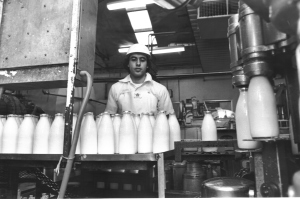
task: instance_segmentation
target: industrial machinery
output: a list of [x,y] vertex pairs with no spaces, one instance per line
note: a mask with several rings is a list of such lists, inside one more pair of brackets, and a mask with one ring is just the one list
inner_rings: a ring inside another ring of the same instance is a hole
[[[286,122],[281,125],[286,126],[288,112],[291,116],[293,126],[290,126],[290,131],[293,135],[295,144],[300,144],[299,124],[299,109],[298,105],[299,89],[297,73],[297,67],[299,67],[299,53],[296,48],[298,44],[299,30],[297,33],[297,24],[299,20],[299,1],[281,1],[277,0],[265,1],[256,1],[244,0],[240,2],[238,14],[232,16],[229,20],[228,34],[231,63],[232,79],[232,83],[236,88],[247,87],[253,76],[267,76],[271,81],[276,75],[280,75],[285,78],[287,91],[288,105],[287,111],[285,108],[285,102],[278,103],[277,107],[279,111],[278,117]],[[258,139],[263,142],[263,152],[254,153],[254,161],[253,165],[255,169],[256,192],[258,197],[268,197],[287,196],[288,184],[295,170],[289,163],[288,159],[298,161],[297,156],[292,156],[290,150],[290,143],[279,136],[279,138],[271,139]],[[277,87],[277,93],[279,97],[284,90],[283,87]],[[277,165],[276,169],[273,165]]]

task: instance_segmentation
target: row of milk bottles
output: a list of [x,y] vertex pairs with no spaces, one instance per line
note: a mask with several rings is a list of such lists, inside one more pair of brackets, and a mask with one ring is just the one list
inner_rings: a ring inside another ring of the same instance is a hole
[[[107,111],[97,116],[95,122],[93,113],[89,112],[84,115],[81,126],[80,133],[76,149],[76,154],[112,154],[117,153],[124,154],[147,153],[158,153],[174,149],[174,141],[181,141],[180,134],[180,127],[175,114],[170,114],[168,119],[164,111],[159,112],[155,120],[154,114],[150,114],[146,113],[141,115],[136,114],[132,114],[128,111],[124,111],[123,115],[116,114],[111,116]],[[0,153],[38,154],[63,154],[64,130],[64,119],[63,114],[57,113],[53,121],[49,115],[41,113],[39,121],[37,116],[26,114],[23,120],[20,116],[11,114],[6,117],[0,115]],[[74,132],[77,119],[77,114],[73,114],[73,134]]]
[[129,111],[124,111],[122,115],[116,114],[111,116],[108,112],[104,112],[96,117],[96,121],[94,121],[92,113],[87,113],[83,121],[79,141],[80,147],[77,147],[76,153],[89,154],[124,154],[147,153],[158,153],[174,149],[174,141],[181,141],[180,127],[175,114],[170,114],[168,119],[164,111],[160,111],[156,117],[156,119],[153,114],[144,113],[140,115],[138,114],[133,114]]
[[56,114],[54,121],[53,121],[52,117],[47,114],[41,114],[39,119],[36,115],[27,114],[23,116],[19,115],[11,114],[6,116],[0,115],[0,153],[36,154],[47,154],[55,149],[49,148],[50,144],[55,142],[54,138],[56,130],[56,126],[63,125],[60,130],[63,132],[64,128],[64,122],[62,114]]

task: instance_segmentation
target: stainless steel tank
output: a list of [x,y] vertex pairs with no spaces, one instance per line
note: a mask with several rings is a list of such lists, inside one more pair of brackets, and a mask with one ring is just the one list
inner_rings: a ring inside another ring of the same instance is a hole
[[216,177],[218,178],[213,178],[206,180],[202,183],[201,192],[202,190],[202,197],[206,198],[213,197],[253,197],[254,195],[254,182],[246,179],[234,177]]

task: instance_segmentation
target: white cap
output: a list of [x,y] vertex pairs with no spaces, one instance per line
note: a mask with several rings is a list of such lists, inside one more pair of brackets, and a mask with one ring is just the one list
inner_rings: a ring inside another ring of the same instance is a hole
[[148,49],[145,45],[139,44],[133,44],[128,50],[126,55],[133,53],[142,53],[146,54],[150,56],[150,53]]

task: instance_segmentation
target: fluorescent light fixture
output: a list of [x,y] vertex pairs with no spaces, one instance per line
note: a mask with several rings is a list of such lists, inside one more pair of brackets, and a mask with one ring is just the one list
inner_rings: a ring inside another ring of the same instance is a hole
[[[148,40],[149,38],[149,34],[153,34],[155,32],[151,31],[146,31],[148,32],[139,32],[135,33],[136,38],[138,42],[138,43],[142,44],[147,45],[149,44]],[[150,40],[150,44],[155,45],[157,44],[156,39],[155,37],[150,37],[151,40],[152,38],[152,44]]]
[[118,0],[120,1],[108,2],[107,4],[107,8],[110,10],[124,9],[137,8],[144,7],[148,4],[151,4],[155,2],[152,0]]
[[175,47],[162,47],[153,49],[153,50],[152,54],[163,54],[168,53],[181,52],[185,51],[185,48],[182,46],[177,46]]
[[[163,54],[168,53],[181,52],[185,51],[185,48],[182,46],[177,46],[175,47],[166,47],[154,48],[152,52],[152,54]],[[129,48],[120,48],[118,49],[119,53],[127,53],[128,49]]]
[[118,51],[120,53],[127,53],[127,52],[129,48],[130,47],[127,47],[123,48],[119,48]]
[[130,20],[132,26],[135,32],[137,32],[144,29],[152,30],[152,26],[148,11],[146,10],[140,10],[142,11],[129,12],[127,13]]

